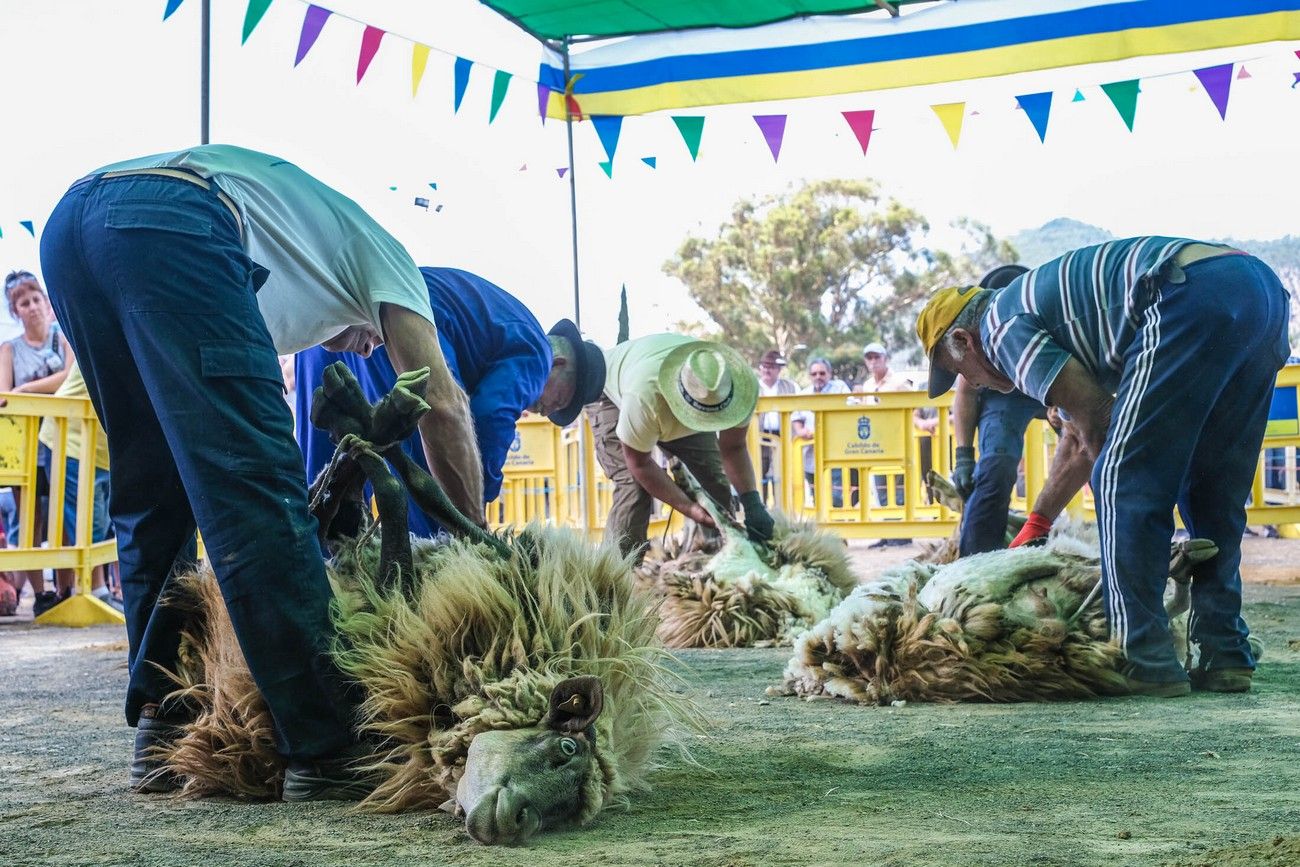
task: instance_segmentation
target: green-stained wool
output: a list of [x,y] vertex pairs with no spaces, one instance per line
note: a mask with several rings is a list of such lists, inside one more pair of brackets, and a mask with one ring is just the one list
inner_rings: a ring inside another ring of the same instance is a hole
[[[408,595],[376,586],[379,545],[374,539],[341,551],[331,566],[337,639],[334,655],[341,669],[363,687],[361,732],[387,746],[369,759],[383,781],[361,807],[382,812],[438,807],[453,797],[471,739],[482,730],[535,727],[544,717],[551,688],[566,677],[595,674],[603,682],[604,711],[596,722],[598,747],[579,821],[590,821],[603,807],[625,803],[628,792],[645,786],[654,750],[696,724],[695,710],[676,691],[668,657],[654,637],[658,621],[651,602],[633,591],[629,564],[609,545],[595,548],[571,531],[531,526],[509,541],[515,556],[507,563],[479,543],[414,541],[415,587]],[[186,635],[186,666],[179,678],[201,713],[169,757],[172,768],[185,777],[187,794],[227,793],[245,797],[274,797],[281,781],[282,764],[271,748],[271,721],[250,679],[211,577],[194,576],[181,583],[202,616]]]

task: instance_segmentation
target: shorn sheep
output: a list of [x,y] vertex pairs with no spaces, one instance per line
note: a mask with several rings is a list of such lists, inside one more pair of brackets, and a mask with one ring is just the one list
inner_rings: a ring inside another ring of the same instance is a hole
[[711,513],[722,535],[709,540],[693,525],[668,547],[653,545],[639,570],[642,589],[661,598],[659,636],[668,647],[739,647],[789,643],[795,633],[826,616],[857,582],[841,538],[775,512],[774,538],[765,546],[749,542],[744,527],[735,521],[704,492],[685,467],[676,461],[671,469],[678,485]]
[[[397,448],[423,412],[425,375],[403,375],[392,393],[371,408],[344,365],[336,364],[313,397],[312,422],[329,430],[340,444],[335,459],[313,486],[312,503],[333,551],[329,575],[335,592],[336,661],[363,694],[357,727],[376,786],[360,808],[383,812],[440,808],[464,817],[469,835],[483,843],[518,844],[541,829],[591,822],[602,809],[625,803],[629,794],[644,787],[656,748],[697,724],[697,714],[679,691],[657,640],[653,602],[633,593],[631,567],[612,547],[593,548],[573,532],[531,526],[510,537],[489,535],[458,515],[436,484]],[[275,798],[281,786],[285,760],[274,752],[272,720],[249,674],[210,571],[187,577],[178,601],[194,612],[177,677],[183,697],[199,713],[165,757],[165,770],[181,777],[184,795],[226,794],[247,798]],[[405,520],[408,489],[417,503],[461,538],[440,542],[411,540]],[[373,486],[380,518],[377,537],[359,495],[366,480]]]
[[[824,619],[798,637],[781,686],[770,691],[777,694],[838,698],[865,704],[888,704],[894,701],[1027,701],[1065,699],[1126,692],[1118,647],[1110,642],[1099,595],[1100,564],[1094,528],[1063,521],[1043,547],[1025,547],[970,556],[943,566],[912,559],[859,586]],[[1170,570],[1176,582],[1185,582],[1191,566],[1216,554],[1217,548],[1205,539],[1174,544]]]

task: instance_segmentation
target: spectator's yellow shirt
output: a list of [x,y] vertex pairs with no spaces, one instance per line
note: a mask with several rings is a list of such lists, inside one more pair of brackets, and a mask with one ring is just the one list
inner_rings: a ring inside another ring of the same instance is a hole
[[[57,396],[89,399],[88,391],[78,365],[74,362],[70,367],[66,379],[54,394]],[[69,420],[67,438],[67,456],[76,459],[80,453],[82,442],[82,422]],[[39,433],[40,442],[53,450],[57,441],[58,433],[57,426],[52,418],[44,418]],[[109,469],[109,457],[107,441],[101,426],[96,444],[95,464],[97,469]]]

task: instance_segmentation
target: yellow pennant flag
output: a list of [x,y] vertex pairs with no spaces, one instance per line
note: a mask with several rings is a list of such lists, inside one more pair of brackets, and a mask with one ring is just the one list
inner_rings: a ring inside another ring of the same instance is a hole
[[940,120],[950,139],[954,148],[957,148],[961,132],[965,111],[964,112],[965,102],[934,105],[930,106]]
[[413,43],[412,60],[412,96],[415,97],[426,67],[430,50],[429,46],[418,43]]

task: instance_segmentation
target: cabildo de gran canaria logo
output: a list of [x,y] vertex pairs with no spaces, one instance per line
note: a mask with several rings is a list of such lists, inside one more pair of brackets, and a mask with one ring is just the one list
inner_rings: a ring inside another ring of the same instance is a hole
[[857,435],[859,440],[866,440],[871,438],[871,420],[869,416],[864,415],[859,417],[857,424]]
[[522,447],[522,437],[519,431],[516,431],[512,442],[509,447],[509,451],[514,452],[518,452]]

